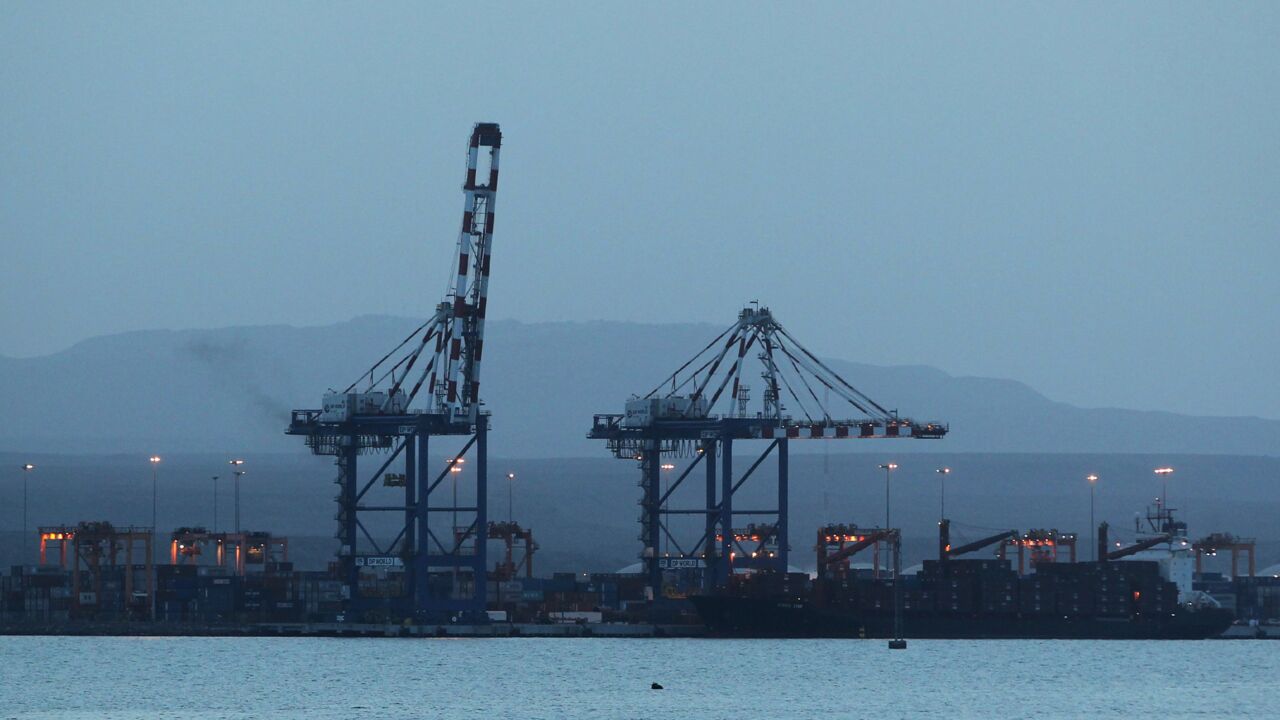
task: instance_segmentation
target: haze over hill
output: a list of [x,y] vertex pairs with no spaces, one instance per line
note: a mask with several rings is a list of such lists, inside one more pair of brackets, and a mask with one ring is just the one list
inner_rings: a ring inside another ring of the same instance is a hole
[[[365,315],[347,322],[317,327],[266,326],[174,331],[142,331],[92,338],[56,354],[33,358],[0,358],[0,403],[9,421],[0,428],[0,449],[18,452],[100,453],[302,451],[301,443],[282,434],[291,408],[317,407],[326,388],[347,386],[418,324],[414,319]],[[500,457],[599,457],[604,449],[584,438],[594,413],[619,412],[628,395],[647,392],[724,328],[706,324],[538,323],[495,321],[488,324],[482,393],[492,417],[491,453]],[[921,420],[944,420],[953,431],[942,443],[912,442],[909,451],[1275,454],[1280,446],[1280,421],[1251,418],[1209,418],[1118,409],[1082,408],[1051,400],[1023,384],[1009,380],[953,376],[925,366],[883,367],[833,359],[829,364],[879,403]],[[834,318],[831,325],[843,332],[856,332],[847,318]],[[802,338],[821,355],[825,338]],[[841,443],[840,451],[871,449],[864,443]]]

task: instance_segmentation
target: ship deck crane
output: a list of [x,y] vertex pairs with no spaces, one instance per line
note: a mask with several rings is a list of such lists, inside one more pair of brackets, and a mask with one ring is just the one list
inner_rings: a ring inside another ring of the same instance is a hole
[[[477,123],[468,143],[464,210],[447,298],[436,306],[432,315],[344,390],[324,394],[322,409],[294,410],[286,434],[303,436],[314,454],[335,456],[337,466],[339,563],[348,595],[348,614],[360,615],[364,611],[424,619],[446,615],[483,619],[486,605],[487,461],[488,413],[481,410],[480,375],[502,134],[497,123]],[[364,568],[403,569],[405,592],[393,601],[378,597],[361,598],[360,575]],[[474,500],[434,502],[435,493],[446,477],[459,475],[469,452],[475,461],[465,466],[474,483]],[[436,474],[427,462],[428,439],[439,436],[466,437],[462,449],[452,453],[443,470]],[[374,513],[395,518],[398,531],[391,539],[377,538],[362,518]],[[373,452],[389,454],[370,475],[358,459]],[[460,524],[441,527],[443,520],[460,517]],[[377,493],[392,494],[392,500],[374,501]],[[446,570],[453,581],[434,582]],[[403,472],[387,472],[399,461]]]
[[1121,546],[1116,549],[1109,548],[1109,524],[1103,521],[1098,528],[1098,556],[1101,561],[1110,561],[1124,558],[1173,540],[1174,535],[1167,533],[1163,533],[1145,538],[1127,546]]
[[939,560],[946,560],[970,553],[1003,541],[1016,540],[1019,536],[1018,531],[1014,530],[1003,531],[963,545],[953,547],[951,543],[950,530],[950,520],[944,519],[939,522]]
[[[641,553],[649,598],[660,597],[664,568],[701,566],[704,588],[725,587],[734,568],[734,515],[763,516],[776,527],[777,552],[754,565],[785,573],[788,559],[788,442],[801,439],[942,438],[949,428],[938,422],[919,423],[881,405],[849,383],[805,347],[777,321],[768,308],[755,304],[740,311],[737,320],[647,394],[626,400],[624,413],[596,415],[588,438],[604,440],[616,458],[637,461],[641,470]],[[770,455],[776,455],[777,506],[749,509],[734,506],[735,494]],[[705,496],[696,508],[669,509],[668,500],[700,463],[705,468]],[[735,441],[768,441],[766,449],[738,476],[732,462]],[[669,528],[672,515],[701,517],[700,538],[682,546]],[[661,481],[662,456],[693,458],[664,492]],[[759,409],[751,409],[750,389],[742,378],[756,371],[764,382]],[[674,557],[661,556],[659,546],[664,536],[677,551]],[[843,410],[827,406],[830,399]]]

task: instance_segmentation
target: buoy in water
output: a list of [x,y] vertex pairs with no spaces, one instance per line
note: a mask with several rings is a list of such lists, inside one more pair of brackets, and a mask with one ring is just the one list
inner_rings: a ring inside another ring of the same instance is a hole
[[656,682],[652,682],[651,685],[651,689],[654,690],[662,690],[664,689],[662,685]]

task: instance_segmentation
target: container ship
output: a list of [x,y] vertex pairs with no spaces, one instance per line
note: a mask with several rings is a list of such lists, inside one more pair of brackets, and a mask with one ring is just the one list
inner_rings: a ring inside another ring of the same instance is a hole
[[[1192,591],[1189,544],[1180,534],[1181,524],[1162,517],[1154,533],[1127,547],[1113,548],[1108,544],[1106,524],[1100,527],[1098,562],[1055,562],[1052,555],[1060,545],[1068,545],[1074,557],[1074,536],[1064,537],[1055,531],[1005,532],[956,549],[949,544],[947,520],[940,523],[939,559],[925,561],[915,575],[863,577],[850,570],[848,560],[856,551],[886,543],[897,553],[897,531],[830,526],[819,530],[818,574],[763,572],[735,575],[723,591],[690,597],[709,634],[727,637],[773,637],[891,638],[897,635],[895,612],[899,613],[901,638],[1020,639],[1201,639],[1219,636],[1233,623],[1234,615],[1205,594]],[[999,541],[999,558],[964,559],[955,556]],[[1023,549],[1032,552],[1031,572],[1023,576],[1004,555],[1005,548],[1017,548],[1019,570],[1023,565]]]
[[[929,561],[914,581],[904,578],[902,593],[902,636],[906,638],[1199,639],[1220,636],[1234,621],[1231,611],[1207,605],[1197,607],[1179,603],[1176,585],[1161,579],[1157,561],[1041,565],[1033,575],[1019,578],[1006,562],[984,560]],[[857,580],[825,588],[800,572],[771,576],[761,573],[735,584],[728,592],[690,597],[710,634],[728,637],[799,637],[888,638],[894,635],[894,591],[892,580]]]

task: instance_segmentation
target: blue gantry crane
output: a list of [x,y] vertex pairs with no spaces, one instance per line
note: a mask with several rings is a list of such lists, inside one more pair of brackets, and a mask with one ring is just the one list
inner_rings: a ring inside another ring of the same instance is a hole
[[[347,619],[399,618],[483,620],[486,608],[487,452],[488,412],[482,412],[479,388],[502,132],[496,123],[477,123],[470,136],[464,192],[465,202],[450,290],[432,315],[346,389],[325,393],[321,409],[294,410],[286,434],[303,436],[314,454],[336,457],[338,565],[344,581]],[[434,437],[466,438],[459,451],[450,453],[442,470],[428,463],[429,440]],[[457,481],[462,476],[473,484],[470,500],[458,500]],[[377,470],[368,474],[363,456],[386,454],[372,464]],[[452,498],[440,486],[452,476]]]
[[[834,372],[779,324],[768,308],[754,304],[742,310],[736,321],[649,393],[627,400],[623,414],[596,414],[588,438],[604,440],[617,458],[637,461],[641,471],[641,557],[651,600],[663,590],[663,571],[699,573],[704,590],[725,586],[735,567],[786,571],[789,551],[788,514],[788,452],[791,439],[942,438],[949,428],[938,422],[918,423],[883,407]],[[776,506],[756,508],[735,507],[735,494],[772,453],[776,456]],[[699,464],[705,469],[705,501],[692,508],[668,508],[669,499]],[[739,476],[735,474],[733,452],[736,441],[768,441],[768,445]],[[684,546],[670,529],[672,516],[701,516],[700,537]],[[759,409],[751,408],[750,389],[742,380],[750,364],[764,381]],[[664,490],[661,482],[663,470],[674,473],[674,464],[663,462],[663,457],[693,459]],[[853,419],[834,414],[826,405],[834,398],[857,413]],[[769,520],[735,529],[735,516],[765,518]],[[788,411],[791,403],[799,414]]]

